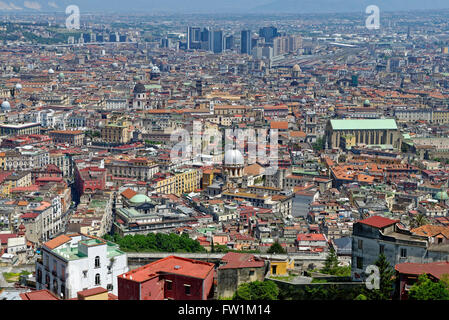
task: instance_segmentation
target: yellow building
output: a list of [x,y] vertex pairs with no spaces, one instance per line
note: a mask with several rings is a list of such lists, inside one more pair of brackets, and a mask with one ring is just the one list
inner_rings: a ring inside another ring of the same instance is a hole
[[294,268],[294,261],[293,259],[289,260],[288,259],[284,261],[270,261],[270,274],[273,275],[279,275],[277,276],[287,275],[289,270],[293,270]]
[[0,169],[4,170],[5,166],[6,157],[6,153],[4,152],[0,152]]
[[101,129],[101,139],[106,142],[110,143],[114,143],[121,144],[128,143],[131,139],[129,130],[127,125],[111,124],[107,124],[106,126]]
[[77,300],[109,300],[109,297],[108,290],[101,287],[96,287],[94,288],[85,290],[77,292]]
[[194,191],[200,188],[200,184],[202,175],[201,171],[197,169],[188,169],[184,171],[180,171],[176,172],[172,175],[155,182],[154,189],[157,193],[170,194],[175,194],[179,196],[183,193],[189,193]]

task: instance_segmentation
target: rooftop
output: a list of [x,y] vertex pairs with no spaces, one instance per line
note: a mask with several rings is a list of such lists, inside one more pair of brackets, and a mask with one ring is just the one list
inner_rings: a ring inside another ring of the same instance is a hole
[[118,276],[118,277],[138,282],[142,282],[164,273],[181,275],[194,278],[205,279],[214,268],[214,264],[175,256],[170,256],[138,268]]
[[329,120],[333,130],[376,130],[383,129],[396,130],[397,128],[396,121],[393,119],[345,119],[344,120],[338,119]]

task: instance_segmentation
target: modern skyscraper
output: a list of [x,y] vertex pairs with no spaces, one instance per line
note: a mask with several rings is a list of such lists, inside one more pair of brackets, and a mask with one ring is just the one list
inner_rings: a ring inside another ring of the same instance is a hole
[[268,43],[272,43],[274,38],[278,36],[278,32],[276,27],[271,26],[269,27],[263,27],[259,29],[259,36],[265,38],[265,42]]
[[109,36],[109,42],[118,42],[119,38],[118,34],[116,31],[115,33],[111,33]]
[[201,36],[201,29],[198,27],[188,27],[187,32],[187,49],[199,49],[201,46],[200,42]]
[[234,47],[234,37],[233,35],[229,35],[225,37],[225,49],[228,50],[232,50]]
[[242,30],[241,33],[241,48],[240,52],[243,54],[251,54],[251,31],[249,30]]
[[211,33],[209,29],[210,28],[205,27],[201,32],[200,36],[201,44],[201,49],[204,50],[211,50],[211,45],[210,41]]
[[91,34],[89,33],[83,33],[82,38],[83,38],[83,42],[86,43],[92,42],[91,41]]
[[223,31],[220,30],[216,30],[212,32],[211,51],[214,53],[222,53],[223,51],[224,38],[223,37]]

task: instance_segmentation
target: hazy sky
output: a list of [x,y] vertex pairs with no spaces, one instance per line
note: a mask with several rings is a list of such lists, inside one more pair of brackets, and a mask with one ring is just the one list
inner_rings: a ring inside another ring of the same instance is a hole
[[163,11],[177,13],[280,13],[342,12],[363,11],[369,5],[376,5],[385,11],[404,11],[420,9],[449,9],[449,0],[125,0],[4,0],[0,0],[0,12],[16,10],[63,11],[68,5],[75,4],[79,6],[81,11],[98,11],[109,12],[113,11],[126,12],[140,12],[157,13]]

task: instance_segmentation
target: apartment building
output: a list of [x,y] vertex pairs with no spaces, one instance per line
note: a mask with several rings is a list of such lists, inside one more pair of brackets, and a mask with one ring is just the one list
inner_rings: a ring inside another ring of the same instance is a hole
[[37,261],[36,266],[36,290],[48,289],[63,299],[77,298],[77,292],[98,287],[103,287],[116,296],[118,292],[117,276],[128,271],[127,258],[125,253],[119,249],[117,245],[99,238],[75,233],[76,234],[61,235],[43,244],[42,251],[42,258]]

